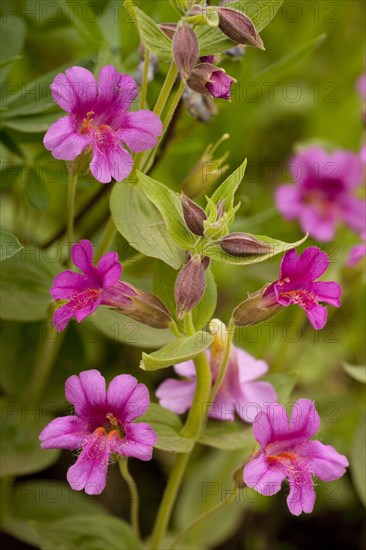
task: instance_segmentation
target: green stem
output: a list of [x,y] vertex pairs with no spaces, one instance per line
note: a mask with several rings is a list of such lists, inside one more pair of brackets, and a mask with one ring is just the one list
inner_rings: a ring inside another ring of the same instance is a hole
[[[196,372],[196,388],[193,402],[186,423],[181,432],[181,436],[191,439],[195,441],[199,436],[206,420],[206,410],[202,406],[209,403],[209,399],[211,387],[211,369],[207,357],[203,351],[194,360]],[[191,452],[178,455],[178,456],[171,472],[163,497],[159,510],[152,536],[151,549],[155,550],[159,549],[161,542],[165,535],[178,492],[190,457]],[[185,324],[187,328],[187,336],[194,332],[194,328],[190,312],[185,319]]]
[[67,235],[68,243],[70,250],[74,240],[74,229],[75,207],[75,200],[77,181],[78,177],[75,171],[74,165],[71,162],[68,166],[68,170],[69,178],[68,185],[67,208]]
[[98,256],[102,256],[104,254],[108,251],[110,246],[113,242],[116,236],[117,231],[113,220],[112,216],[110,216],[106,225],[104,234],[101,242]]
[[235,325],[233,319],[231,319],[228,326],[227,332],[227,336],[225,353],[223,361],[220,369],[219,374],[213,387],[210,396],[210,402],[211,404],[216,395],[225,376],[226,372],[229,362],[230,356],[231,346],[235,331]]
[[179,86],[173,99],[169,107],[169,109],[164,120],[162,133],[159,139],[159,141],[155,148],[150,151],[143,165],[143,169],[148,172],[153,162],[159,147],[163,139],[172,119],[177,108],[182,95],[185,88],[185,83],[182,81]]
[[226,506],[231,503],[236,495],[236,491],[237,487],[235,486],[233,490],[229,494],[228,498],[219,503],[212,508],[205,512],[200,515],[194,520],[186,527],[180,532],[175,537],[172,542],[169,550],[173,550],[181,540],[184,537],[193,529],[200,523]]
[[148,76],[149,64],[150,54],[149,50],[145,47],[144,68],[143,75],[143,79],[141,89],[140,109],[144,109],[146,104],[147,91],[148,83]]
[[46,330],[42,331],[42,339],[37,351],[34,371],[26,394],[27,399],[34,401],[39,398],[47,383],[54,363],[56,359],[66,332],[58,333],[52,321],[48,318],[45,325]]
[[163,86],[161,90],[155,105],[153,112],[160,117],[166,105],[169,96],[173,87],[178,74],[178,69],[173,61],[170,66]]
[[139,524],[139,496],[138,489],[133,477],[130,472],[128,466],[128,458],[123,457],[123,458],[119,460],[119,466],[121,474],[125,481],[129,489],[130,495],[130,503],[131,523],[135,538],[136,549],[141,547],[141,538]]

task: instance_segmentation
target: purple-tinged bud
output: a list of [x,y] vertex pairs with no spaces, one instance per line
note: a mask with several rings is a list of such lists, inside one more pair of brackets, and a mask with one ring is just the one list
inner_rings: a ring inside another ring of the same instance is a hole
[[124,295],[122,300],[120,292],[109,292],[107,298],[103,302],[111,306],[116,311],[133,319],[151,327],[161,329],[167,328],[172,320],[171,316],[163,303],[154,295],[142,289],[138,289],[127,283],[120,283],[124,285]]
[[199,41],[194,31],[190,26],[183,24],[176,31],[173,38],[173,54],[175,63],[183,80],[187,80],[196,64],[198,60],[199,52]]
[[216,66],[209,63],[201,63],[194,68],[187,82],[188,86],[192,89],[201,94],[207,95],[211,95],[212,97],[230,100],[230,93],[232,84],[235,80],[231,77],[227,75],[224,69],[216,67]]
[[262,50],[265,50],[264,44],[253,23],[249,17],[239,11],[229,8],[218,8],[217,10],[219,17],[219,29],[230,39],[239,44],[254,46]]
[[190,231],[196,235],[200,236],[204,236],[204,226],[203,222],[207,219],[206,215],[203,209],[190,199],[183,193],[181,193],[181,200],[185,222]]
[[236,326],[243,327],[255,325],[264,322],[277,314],[284,307],[275,302],[266,304],[262,297],[269,285],[267,285],[250,296],[244,301],[237,306],[233,313],[233,319]]
[[187,86],[184,91],[182,98],[188,113],[190,116],[201,122],[209,122],[213,116],[217,115],[218,111],[216,106],[212,98],[208,95],[203,95],[191,89]]
[[221,248],[229,255],[240,257],[269,254],[273,249],[271,245],[263,242],[248,234],[237,232],[238,233],[233,233],[226,236],[220,241]]
[[206,283],[205,272],[205,268],[199,255],[194,255],[180,271],[177,277],[175,285],[175,294],[177,317],[179,319],[183,319],[199,302],[204,294]]
[[175,33],[177,29],[177,23],[161,23],[163,24],[159,24],[159,28],[169,37],[167,38],[173,39]]

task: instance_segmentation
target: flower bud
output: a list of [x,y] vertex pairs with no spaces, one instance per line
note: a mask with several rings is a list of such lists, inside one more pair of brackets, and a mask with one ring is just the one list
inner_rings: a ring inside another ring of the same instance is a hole
[[206,283],[205,272],[205,268],[199,255],[194,255],[180,271],[177,277],[175,285],[175,296],[177,311],[177,318],[182,319],[198,304],[204,294]]
[[233,256],[242,257],[256,255],[267,254],[271,252],[272,246],[259,240],[252,236],[244,233],[237,232],[228,235],[223,238],[220,243],[221,248],[227,253]]
[[161,23],[160,25],[159,23],[159,28],[169,37],[167,38],[173,39],[175,33],[177,29],[177,23]]
[[265,50],[263,42],[250,18],[239,11],[229,8],[216,8],[219,15],[219,28],[227,37],[238,44],[249,45]]
[[210,63],[201,63],[193,69],[187,81],[188,86],[195,91],[201,94],[207,95],[211,95],[212,97],[230,100],[231,87],[235,79],[227,75],[224,69],[216,67],[216,66]]
[[233,313],[233,319],[236,326],[244,327],[258,324],[267,320],[276,315],[281,310],[283,306],[277,303],[269,304],[271,303],[266,304],[263,300],[263,296],[269,285],[266,286],[250,296],[244,301],[237,306]]
[[160,329],[167,328],[172,319],[167,309],[161,301],[154,295],[142,289],[138,289],[127,283],[123,283],[125,287],[129,287],[130,291],[125,293],[126,298],[121,301],[120,294],[109,292],[107,300],[105,300],[106,305],[112,306],[114,310],[135,320],[151,327]]
[[203,223],[206,219],[206,215],[203,209],[181,192],[181,200],[183,209],[183,213],[186,224],[192,233],[199,236],[203,236],[204,232],[204,227]]
[[183,24],[176,31],[173,38],[173,54],[175,63],[183,80],[186,80],[190,75],[198,60],[199,52],[199,43],[196,34],[190,26]]
[[212,117],[216,115],[218,111],[216,106],[210,96],[200,94],[191,89],[187,86],[184,91],[182,98],[188,113],[192,117],[201,122],[209,122]]

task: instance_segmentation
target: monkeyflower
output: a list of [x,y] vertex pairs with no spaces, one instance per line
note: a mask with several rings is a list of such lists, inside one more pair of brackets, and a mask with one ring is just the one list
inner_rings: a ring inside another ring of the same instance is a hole
[[253,423],[253,429],[255,440],[261,445],[261,450],[245,465],[243,473],[244,482],[262,495],[271,496],[280,491],[282,483],[287,477],[290,489],[287,501],[290,512],[297,516],[303,512],[308,513],[312,512],[316,497],[313,484],[313,476],[323,481],[334,481],[343,475],[348,464],[347,458],[339,453],[330,445],[325,445],[317,440],[309,440],[319,431],[320,419],[313,401],[306,399],[300,399],[295,403],[290,419],[287,415],[286,410],[278,403],[268,405],[265,410],[260,412]]
[[79,323],[86,317],[91,314],[101,305],[108,305],[120,312],[138,321],[155,328],[166,328],[171,320],[169,313],[162,302],[154,295],[146,291],[139,289],[121,281],[122,268],[116,252],[108,252],[102,256],[97,266],[93,264],[94,251],[92,243],[87,240],[82,240],[78,243],[73,244],[71,251],[71,257],[74,265],[80,269],[82,273],[67,270],[57,275],[54,279],[50,293],[53,299],[61,302],[61,306],[56,309],[53,320],[57,331],[63,331],[74,316]]
[[107,183],[114,179],[120,182],[129,175],[133,166],[132,156],[121,144],[125,145],[134,153],[153,148],[157,143],[157,138],[162,132],[162,124],[158,116],[148,110],[128,112],[138,93],[137,83],[128,75],[119,73],[112,65],[106,65],[101,69],[97,83],[93,74],[85,68],[76,66],[66,69],[65,74],[61,73],[56,76],[51,86],[53,98],[68,115],[55,122],[49,129],[44,138],[44,145],[57,160],[73,161],[84,151],[90,151],[92,155],[90,169],[94,177],[102,183]]
[[65,385],[65,394],[67,399],[74,407],[76,415],[55,418],[44,428],[39,437],[42,449],[55,449],[82,450],[75,464],[67,471],[67,479],[73,490],[84,490],[88,494],[99,494],[105,489],[108,464],[112,453],[122,456],[133,457],[146,461],[151,460],[153,447],[157,440],[157,435],[147,422],[133,422],[146,412],[151,404],[147,387],[139,382],[132,376],[124,374],[115,377],[111,382],[107,391],[105,379],[98,370],[89,370],[68,378]]
[[[208,417],[224,421],[234,421],[236,413],[243,421],[252,422],[258,411],[267,403],[274,402],[277,398],[275,390],[269,382],[256,380],[268,371],[268,366],[263,360],[257,360],[244,350],[231,345],[230,356],[226,373],[217,393],[208,411]],[[178,414],[182,414],[191,408],[196,386],[196,378],[194,362],[190,360],[174,366],[174,371],[185,379],[179,380],[170,378],[162,382],[156,392],[160,405]],[[214,384],[218,377],[225,353],[227,338],[227,331],[225,325],[218,320],[213,320],[210,325],[210,329],[214,334],[214,341],[206,355],[209,360],[212,373],[212,383]]]
[[339,284],[335,282],[316,281],[326,271],[330,263],[327,254],[316,247],[309,247],[299,257],[295,249],[288,251],[282,259],[280,270],[280,278],[275,282],[269,285],[262,296],[262,307],[270,307],[276,304],[287,307],[292,304],[297,304],[305,311],[310,322],[315,329],[320,330],[325,326],[327,319],[327,309],[319,303],[324,302],[335,307],[340,307],[340,297],[342,290]]
[[296,184],[281,185],[276,192],[276,205],[285,218],[289,220],[298,219],[303,230],[319,241],[325,242],[334,239],[337,222],[341,220],[353,230],[359,233],[365,230],[366,208],[366,203],[352,195],[352,191],[361,184],[364,168],[359,155],[345,150],[339,150],[329,154],[321,148],[312,147],[295,155],[290,164],[290,172]]

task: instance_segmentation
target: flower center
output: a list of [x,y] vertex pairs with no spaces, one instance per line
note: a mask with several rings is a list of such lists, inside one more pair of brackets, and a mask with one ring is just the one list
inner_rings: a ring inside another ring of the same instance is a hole
[[104,290],[99,288],[95,289],[89,288],[91,289],[86,289],[78,293],[75,293],[71,299],[67,303],[68,308],[72,310],[72,311],[76,311],[85,308],[90,302],[98,298],[99,294]]
[[270,455],[266,457],[269,464],[275,464],[279,462],[295,462],[297,459],[296,455],[292,453],[288,452],[281,452],[283,453],[279,453],[276,455]]
[[121,439],[125,438],[125,433],[123,427],[119,424],[117,419],[116,418],[113,414],[109,412],[106,415],[107,422],[105,423],[103,428],[109,436],[111,434],[116,435]]
[[315,294],[311,291],[297,289],[295,290],[280,292],[280,298],[290,298],[291,302],[299,305],[300,306],[305,308],[315,306],[319,303]]
[[80,133],[82,134],[86,134],[92,128],[94,128],[93,121],[93,117],[95,114],[95,112],[93,111],[89,111],[87,114],[86,118],[83,119],[80,129]]

